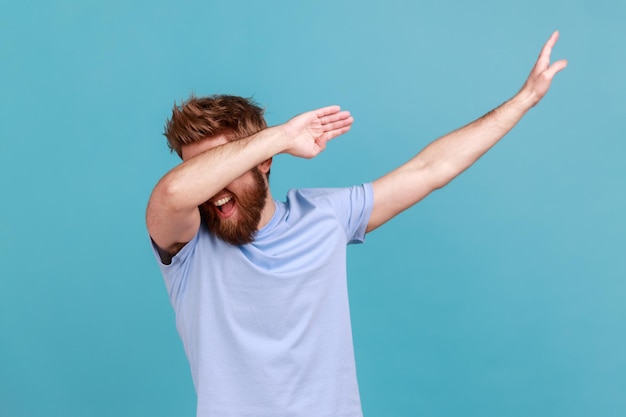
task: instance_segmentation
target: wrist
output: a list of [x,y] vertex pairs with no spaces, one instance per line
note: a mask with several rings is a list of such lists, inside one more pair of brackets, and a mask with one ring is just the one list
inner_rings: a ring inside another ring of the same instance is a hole
[[283,123],[279,125],[273,126],[267,128],[260,132],[263,136],[263,140],[267,145],[268,149],[271,149],[271,153],[274,155],[282,153],[286,153],[291,145],[291,141]]
[[271,135],[273,138],[273,142],[276,147],[276,154],[291,154],[291,151],[294,145],[294,133],[290,131],[289,127],[286,122],[275,126],[271,127]]
[[539,100],[536,95],[529,91],[525,88],[522,88],[511,100],[512,104],[521,111],[525,113],[537,104]]

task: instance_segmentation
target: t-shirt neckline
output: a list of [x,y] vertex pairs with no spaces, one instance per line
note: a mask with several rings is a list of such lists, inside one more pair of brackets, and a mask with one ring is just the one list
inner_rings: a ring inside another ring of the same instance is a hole
[[278,224],[283,217],[283,216],[286,211],[285,205],[275,200],[273,200],[275,206],[275,210],[270,220],[267,224],[257,231],[256,235],[256,239],[260,238],[270,233]]

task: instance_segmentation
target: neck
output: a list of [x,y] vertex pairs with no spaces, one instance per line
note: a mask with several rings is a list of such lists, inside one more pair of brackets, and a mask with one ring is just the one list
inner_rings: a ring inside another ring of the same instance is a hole
[[265,204],[261,214],[261,219],[260,219],[258,228],[259,230],[268,224],[274,214],[275,210],[275,205],[272,197],[271,192],[268,187],[267,197],[266,195]]

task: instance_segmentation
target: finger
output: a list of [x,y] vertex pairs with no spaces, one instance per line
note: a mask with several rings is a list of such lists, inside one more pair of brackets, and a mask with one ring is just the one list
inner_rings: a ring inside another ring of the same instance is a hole
[[352,117],[348,117],[348,118],[336,121],[331,123],[325,124],[323,126],[324,131],[328,132],[331,131],[343,128],[343,127],[348,126],[352,124],[354,120]]
[[340,106],[336,105],[331,105],[333,106],[329,106],[314,110],[315,115],[320,118],[333,114],[338,113],[340,110]]
[[324,136],[326,141],[328,141],[347,132],[351,129],[351,124],[341,128],[326,132]]
[[348,111],[342,111],[337,113],[326,116],[320,118],[320,122],[324,125],[330,123],[336,122],[336,121],[348,119],[350,116],[350,112]]
[[559,37],[559,32],[555,31],[544,45],[535,64],[531,73],[538,74],[543,72],[549,68],[550,64],[550,59],[553,48],[555,44]]
[[557,29],[550,37],[546,43],[541,51],[540,57],[546,57],[550,58],[550,54],[552,54],[552,47],[553,49],[555,44],[556,46],[556,41],[559,40],[559,32]]
[[555,31],[544,45],[540,53],[535,67],[542,71],[548,68],[553,47],[554,46],[559,35],[558,31]]
[[568,65],[568,61],[566,60],[561,60],[554,63],[547,69],[545,73],[547,77],[552,78],[554,77],[554,75],[564,69]]
[[559,37],[559,32],[555,31],[544,45],[541,52],[540,53],[539,57],[550,56],[551,52]]
[[553,33],[550,37],[547,42],[547,44],[549,44],[551,48],[555,45],[560,35],[560,32],[557,30],[553,32]]

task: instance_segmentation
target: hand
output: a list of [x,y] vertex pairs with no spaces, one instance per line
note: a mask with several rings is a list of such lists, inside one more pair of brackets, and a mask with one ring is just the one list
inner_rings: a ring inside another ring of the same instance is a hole
[[288,142],[288,145],[284,152],[298,157],[307,158],[312,158],[316,156],[324,150],[328,141],[350,130],[353,120],[348,111],[340,111],[340,106],[330,106],[301,114],[291,119],[281,126],[284,135]]
[[559,32],[555,31],[548,40],[544,46],[539,56],[537,61],[524,85],[519,93],[528,101],[529,107],[536,105],[546,94],[556,73],[564,69],[568,64],[567,60],[560,60],[550,64],[550,58],[552,50],[559,37]]

